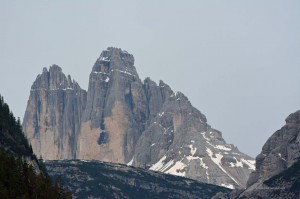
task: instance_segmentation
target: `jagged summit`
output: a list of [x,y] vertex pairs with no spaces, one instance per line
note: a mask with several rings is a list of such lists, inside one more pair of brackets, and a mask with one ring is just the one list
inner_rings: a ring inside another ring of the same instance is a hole
[[253,159],[242,153],[235,147],[226,143],[222,137],[221,133],[215,130],[208,124],[205,115],[195,108],[184,94],[180,92],[175,92],[165,83],[160,80],[158,84],[149,78],[141,81],[134,65],[134,57],[128,52],[118,48],[111,47],[103,51],[93,66],[89,78],[88,92],[81,89],[79,85],[63,74],[61,68],[55,65],[45,70],[37,78],[33,85],[25,115],[23,125],[24,131],[31,142],[35,152],[42,155],[46,159],[75,159],[98,160],[127,164],[134,166],[192,178],[202,181],[233,188],[234,187],[244,187],[249,174],[253,171]]
[[222,194],[216,195],[215,199],[228,198],[232,198],[250,199],[254,198],[291,199],[300,198],[300,180],[300,153],[299,148],[300,144],[300,110],[297,111],[289,115],[286,120],[286,124],[280,129],[275,132],[265,143],[260,154],[256,158],[256,169],[250,176],[247,183],[247,188],[244,190],[234,190],[230,195]]
[[86,101],[86,91],[80,88],[77,82],[73,80],[70,75],[66,76],[58,65],[53,65],[48,68],[50,69],[44,68],[42,74],[38,75],[31,88],[30,96],[28,101],[26,110],[23,121],[23,130],[31,143],[34,150],[38,157],[41,156],[46,159],[66,159],[75,157],[77,136],[79,132],[80,123],[82,111],[85,107]]
[[128,52],[121,49],[120,48],[108,47],[107,50],[102,51],[99,58],[97,59],[92,71],[94,71],[98,72],[99,68],[99,65],[103,64],[104,65],[111,65],[115,68],[113,69],[125,69],[129,68],[130,69],[134,68],[134,59],[133,55],[129,54]]
[[71,90],[76,89],[80,89],[80,87],[76,81],[72,79],[70,75],[66,76],[65,75],[62,71],[62,68],[55,64],[51,66],[50,65],[49,70],[45,67],[43,69],[42,74],[39,74],[33,84],[31,88],[31,91],[35,91],[37,89],[55,90],[59,90],[66,89]]
[[300,110],[296,112],[289,115],[286,119],[286,121],[285,119],[287,125],[298,125],[300,122]]

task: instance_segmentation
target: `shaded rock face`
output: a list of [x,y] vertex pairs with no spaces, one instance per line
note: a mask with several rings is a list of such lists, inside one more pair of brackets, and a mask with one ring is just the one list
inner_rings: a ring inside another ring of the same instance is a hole
[[289,115],[286,120],[286,124],[272,135],[263,146],[262,151],[256,158],[256,171],[251,174],[247,184],[247,189],[239,196],[242,198],[292,198],[299,198],[300,196],[300,146],[300,110],[294,113]]
[[242,187],[246,187],[246,180],[251,172],[255,169],[254,162],[252,158],[242,153],[234,146],[226,143],[222,137],[221,132],[213,129],[207,124],[206,117],[199,111],[193,107],[187,98],[181,93],[169,92],[160,111],[149,123],[146,129],[143,133],[136,146],[134,157],[132,161],[133,166],[143,167],[148,169],[195,179],[200,181],[224,186],[229,188]]
[[43,73],[37,77],[31,88],[30,94],[23,122],[23,130],[30,142],[34,151],[38,157],[41,156],[45,159],[66,159],[75,158],[76,152],[77,138],[80,128],[81,115],[86,103],[86,91],[82,90],[76,82],[72,80],[70,76],[66,77],[59,66],[54,65],[49,68],[49,72],[46,68],[43,69]]
[[[141,81],[134,66],[134,57],[127,52],[117,48],[107,48],[96,61],[90,74],[88,92],[83,91],[76,83],[71,85],[70,81],[61,73],[56,74],[51,67],[49,72],[45,70],[37,79],[33,86],[24,120],[23,127],[25,132],[31,141],[35,151],[46,159],[59,159],[72,158],[90,160],[99,160],[108,162],[121,163],[143,168],[186,177],[231,188],[238,187],[245,187],[248,176],[254,169],[254,162],[252,158],[242,153],[235,147],[226,143],[220,132],[211,128],[207,123],[206,117],[199,111],[193,107],[186,96],[179,92],[173,92],[171,88],[161,80],[158,85],[149,78]],[[74,92],[68,88],[73,88]]]

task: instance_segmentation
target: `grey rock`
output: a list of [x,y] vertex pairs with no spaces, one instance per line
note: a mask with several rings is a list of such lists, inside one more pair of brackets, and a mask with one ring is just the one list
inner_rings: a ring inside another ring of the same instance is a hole
[[264,145],[260,154],[256,158],[256,171],[251,174],[247,184],[247,189],[238,197],[243,198],[300,198],[300,160],[300,110],[294,113],[289,115],[286,120],[286,124],[279,130],[274,133],[267,141]]
[[[109,48],[101,53],[100,57],[96,60],[89,78],[89,85],[87,93],[80,88],[77,83],[72,83],[71,78],[66,78],[62,73],[60,68],[56,66],[51,67],[49,72],[45,68],[43,74],[39,76],[33,85],[24,120],[23,127],[37,154],[41,154],[46,159],[71,159],[71,158],[121,163],[143,168],[186,177],[231,188],[238,187],[245,187],[248,176],[254,169],[254,162],[252,158],[242,153],[235,147],[225,142],[220,132],[210,127],[204,114],[194,108],[186,96],[179,92],[175,92],[166,84],[162,81],[157,84],[149,78],[141,81],[134,66],[134,57],[127,52],[117,48]],[[74,92],[69,91],[69,86]]]
[[249,175],[254,169],[254,162],[252,158],[242,153],[235,147],[226,143],[222,137],[221,132],[213,129],[207,123],[206,117],[199,111],[192,106],[186,96],[179,92],[170,92],[163,105],[159,113],[151,120],[139,139],[135,149],[134,157],[131,165],[148,169],[195,179],[203,182],[215,184],[231,188],[240,187],[246,187],[246,181]]
[[148,117],[146,98],[142,83],[138,75],[134,66],[134,59],[132,55],[127,52],[117,48],[109,48],[102,52],[94,65],[90,76],[86,108],[83,115],[80,134],[78,140],[77,154],[75,158],[84,159],[95,159],[110,162],[116,162],[121,163],[128,162],[133,155],[135,146],[144,128],[146,120]]
[[23,130],[30,142],[34,151],[39,158],[41,156],[46,159],[68,159],[75,158],[76,153],[77,137],[79,133],[82,111],[85,107],[86,101],[86,91],[80,88],[78,84],[72,80],[70,76],[66,77],[59,66],[54,65],[49,68],[49,72],[46,67],[43,69],[43,73],[37,77],[31,88],[30,94],[23,122]]

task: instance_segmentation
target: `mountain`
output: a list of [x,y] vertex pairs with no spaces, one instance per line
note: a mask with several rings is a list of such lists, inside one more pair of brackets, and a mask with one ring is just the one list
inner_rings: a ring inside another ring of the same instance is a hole
[[47,199],[60,198],[72,198],[69,192],[59,186],[59,184],[53,184],[50,178],[47,174],[44,166],[36,157],[32,150],[32,149],[22,131],[20,120],[16,120],[16,119],[10,110],[8,105],[4,101],[2,96],[0,95],[0,199],[23,198],[23,199],[36,198],[43,198]]
[[101,160],[109,162],[124,163],[129,162],[133,155],[136,143],[144,129],[146,120],[148,116],[146,100],[146,97],[143,91],[143,85],[137,74],[134,64],[134,60],[133,56],[126,52],[116,48],[110,48],[102,52],[93,67],[89,80],[89,86],[87,94],[87,101],[86,108],[83,113],[80,133],[78,138],[77,153],[76,159],[92,159]]
[[229,188],[240,187],[244,187],[247,179],[251,171],[255,169],[252,158],[242,153],[234,146],[226,143],[222,137],[221,132],[211,128],[206,121],[206,117],[199,111],[193,107],[187,98],[182,93],[179,92],[170,94],[160,111],[154,118],[150,120],[149,124],[146,129],[142,134],[136,146],[135,153],[130,165],[147,168],[151,170],[192,178],[200,181],[224,186]]
[[257,197],[284,198],[299,198],[300,196],[300,146],[300,111],[298,111],[289,115],[286,120],[286,124],[272,135],[263,146],[262,151],[256,158],[256,171],[251,174],[247,184],[247,188],[245,192],[240,195],[250,198],[254,195]]
[[34,151],[39,158],[41,156],[45,159],[63,159],[74,158],[76,154],[77,137],[80,130],[81,115],[86,103],[86,91],[85,91],[79,87],[78,83],[72,80],[70,76],[66,77],[59,66],[53,65],[48,70],[44,67],[42,74],[38,75],[31,88],[30,94],[25,114],[23,120],[23,130],[30,142]]
[[274,133],[267,141],[264,145],[260,154],[256,158],[256,170],[251,174],[247,184],[247,189],[245,190],[235,191],[231,193],[231,197],[222,195],[223,198],[262,198],[283,199],[281,198],[289,199],[300,198],[300,110],[289,115],[286,120],[286,124],[279,130]]
[[215,194],[221,191],[227,193],[231,190],[229,189],[209,184],[202,183],[194,180],[145,170],[120,164],[95,161],[65,160],[61,160],[57,161],[46,161],[45,163],[50,175],[54,178],[60,175],[65,187],[72,191],[74,198],[80,199],[91,198],[95,198],[104,199],[108,198],[112,199],[117,198],[132,199],[149,198],[153,199],[168,198],[177,199],[187,198],[191,199],[195,198],[210,199]]
[[89,84],[87,92],[80,88],[77,83],[64,75],[61,68],[55,65],[50,67],[49,72],[45,68],[42,74],[38,76],[32,87],[23,123],[23,130],[30,141],[35,152],[46,160],[72,159],[97,160],[108,162],[120,163],[162,172],[192,178],[204,182],[211,183],[231,188],[240,187],[246,187],[246,181],[249,175],[255,168],[253,159],[245,154],[241,153],[236,147],[225,142],[220,131],[215,130],[208,124],[205,115],[198,110],[194,108],[186,96],[180,92],[175,92],[166,84],[162,81],[157,84],[149,78],[141,81],[134,65],[134,57],[126,51],[111,47],[103,51],[95,63],[89,77]]

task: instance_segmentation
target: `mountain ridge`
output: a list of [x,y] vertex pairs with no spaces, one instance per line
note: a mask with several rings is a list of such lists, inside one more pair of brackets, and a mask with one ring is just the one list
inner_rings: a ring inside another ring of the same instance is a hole
[[210,199],[215,194],[222,191],[228,193],[230,189],[210,184],[202,183],[191,179],[169,175],[158,172],[149,171],[116,163],[110,163],[98,161],[68,160],[57,160],[55,161],[45,161],[46,166],[50,174],[53,178],[60,175],[64,183],[65,187],[72,191],[73,196],[79,199],[88,198],[128,198],[132,199],[147,198],[155,198],[159,199],[164,198],[179,198],[177,199],[186,198],[205,198]]
[[[38,76],[35,85],[48,89],[31,91],[23,123],[23,129],[37,154],[43,154],[44,159],[92,159],[110,162],[121,163],[168,173],[192,178],[202,181],[232,188],[246,186],[246,179],[254,169],[252,158],[242,153],[235,147],[226,143],[219,131],[215,130],[208,124],[205,115],[195,108],[184,94],[180,92],[175,92],[161,80],[158,84],[149,78],[141,81],[134,65],[134,56],[121,49],[109,47],[101,53],[94,65],[90,74],[88,91],[81,89],[77,83],[69,83],[70,75],[68,79],[57,66],[51,66],[49,71],[56,71],[56,75],[44,69],[42,76]],[[42,106],[36,106],[39,102]],[[52,86],[56,90],[51,90]]]
[[289,115],[286,119],[286,124],[270,136],[263,146],[260,154],[256,158],[256,170],[252,173],[251,173],[247,183],[247,188],[242,190],[235,190],[228,194],[224,194],[220,193],[215,196],[214,199],[234,199],[239,198],[243,199],[258,198],[265,198],[280,199],[284,198],[289,199],[300,198],[300,149],[300,110]]

